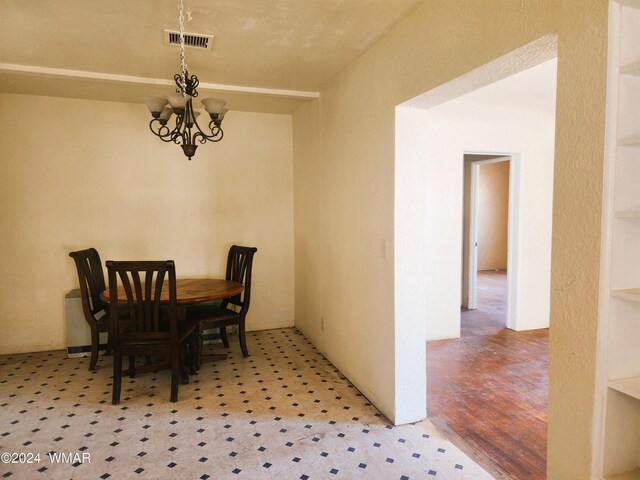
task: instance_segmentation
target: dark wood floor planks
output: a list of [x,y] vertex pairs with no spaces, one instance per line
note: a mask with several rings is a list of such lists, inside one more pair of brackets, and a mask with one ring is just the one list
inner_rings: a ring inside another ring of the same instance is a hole
[[452,441],[468,453],[475,451],[474,459],[498,477],[525,480],[546,479],[548,352],[548,329],[518,332],[506,329],[506,272],[481,272],[478,279],[478,310],[462,311],[461,339],[427,342],[427,407],[429,418],[439,427],[452,434]]

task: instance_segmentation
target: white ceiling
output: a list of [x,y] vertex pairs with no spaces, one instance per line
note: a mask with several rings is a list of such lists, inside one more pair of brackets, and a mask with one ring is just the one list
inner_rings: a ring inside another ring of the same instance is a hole
[[[186,21],[186,32],[215,34],[213,51],[203,51],[190,48],[186,50],[186,60],[191,74],[196,74],[204,85],[200,90],[223,91],[233,109],[265,111],[290,111],[302,101],[312,96],[425,0],[185,0],[185,11],[191,12],[192,21]],[[178,47],[163,45],[163,28],[178,29],[178,0],[0,0],[0,91],[121,101],[137,101],[141,95],[171,88],[172,76],[179,71]]]

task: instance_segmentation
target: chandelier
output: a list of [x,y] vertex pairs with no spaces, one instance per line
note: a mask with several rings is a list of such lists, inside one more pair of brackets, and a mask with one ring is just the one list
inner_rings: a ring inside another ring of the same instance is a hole
[[[177,87],[176,91],[162,97],[143,97],[143,100],[149,109],[153,118],[149,123],[150,130],[164,142],[172,142],[180,146],[189,160],[193,157],[199,144],[204,144],[208,141],[218,142],[223,138],[222,121],[229,108],[224,107],[227,101],[215,98],[207,98],[200,100],[210,118],[207,130],[203,130],[198,123],[197,119],[201,112],[194,110],[192,100],[198,96],[197,88],[200,83],[196,75],[189,76],[186,65],[184,51],[185,47],[184,30],[183,0],[179,0],[180,52],[180,73],[173,76]],[[172,129],[168,123],[174,113],[175,123]]]

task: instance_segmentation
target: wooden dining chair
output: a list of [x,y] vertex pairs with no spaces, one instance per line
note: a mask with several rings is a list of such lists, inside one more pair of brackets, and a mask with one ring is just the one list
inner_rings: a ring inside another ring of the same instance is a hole
[[228,348],[229,344],[226,330],[226,326],[237,325],[240,345],[244,358],[249,355],[246,343],[245,324],[246,317],[249,310],[251,295],[251,285],[253,257],[258,248],[233,245],[228,252],[225,280],[240,282],[244,285],[243,293],[222,300],[221,304],[210,306],[195,306],[188,310],[188,320],[195,323],[197,327],[196,335],[198,339],[199,357],[199,364],[215,359],[217,356],[202,355],[202,349],[203,341],[202,336],[205,331],[218,328],[224,347]]
[[[94,247],[82,250],[70,252],[69,256],[74,260],[78,276],[83,313],[91,331],[91,353],[89,365],[89,370],[95,370],[100,346],[100,333],[106,332],[108,336],[110,319],[109,312],[109,304],[100,299],[100,295],[106,288],[100,256]],[[107,354],[110,350],[110,339],[107,337]]]
[[[171,402],[177,402],[180,376],[186,362],[188,341],[194,342],[195,325],[178,320],[175,265],[173,261],[167,261],[107,261],[109,288],[109,302],[112,306],[118,304],[118,286],[122,289],[126,298],[124,305],[128,313],[126,320],[126,328],[122,328],[121,322],[122,308],[111,308],[111,335],[113,350],[113,387],[112,404],[118,404],[120,400],[121,384],[123,372],[122,365],[123,357],[129,357],[129,369],[127,373],[132,377],[136,375],[135,357],[149,358],[156,356],[168,358],[171,370]],[[142,367],[147,371],[156,371],[163,368],[166,364],[153,364]],[[168,302],[161,302],[162,287],[168,289]]]

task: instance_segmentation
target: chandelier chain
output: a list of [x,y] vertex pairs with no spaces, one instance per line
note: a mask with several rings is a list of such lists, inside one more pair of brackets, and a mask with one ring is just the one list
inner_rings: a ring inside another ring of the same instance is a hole
[[184,9],[183,0],[179,0],[179,15],[180,37],[180,57],[181,79],[182,95],[185,96],[186,94],[187,83],[186,82],[186,74],[187,68],[185,60],[185,55],[184,50],[185,50],[184,27]]

